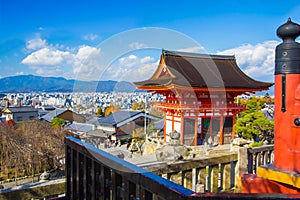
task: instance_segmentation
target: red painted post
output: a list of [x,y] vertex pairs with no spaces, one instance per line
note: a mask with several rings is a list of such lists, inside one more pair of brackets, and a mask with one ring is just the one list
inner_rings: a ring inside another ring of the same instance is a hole
[[223,126],[224,128],[224,123],[223,118],[224,120],[223,112],[221,112],[220,115],[220,125],[219,132],[220,136],[219,141],[220,145],[223,145],[224,143],[224,130]]
[[274,162],[275,168],[296,172],[300,173],[300,97],[300,44],[294,41],[300,34],[300,26],[294,22],[293,23],[289,17],[288,21],[277,29],[277,35],[284,41],[276,47],[275,70],[275,119],[274,136],[275,134],[274,143]]

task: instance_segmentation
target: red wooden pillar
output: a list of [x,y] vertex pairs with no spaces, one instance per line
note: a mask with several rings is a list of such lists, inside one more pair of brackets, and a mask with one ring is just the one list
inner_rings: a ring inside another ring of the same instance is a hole
[[181,120],[181,125],[180,130],[181,128],[180,134],[180,138],[181,144],[184,144],[184,113],[182,113]]
[[209,131],[211,138],[212,136],[212,125],[213,115],[210,119],[210,124]]
[[220,145],[223,145],[224,143],[224,130],[223,132],[224,128],[223,130],[224,122],[223,118],[224,120],[223,113],[222,111],[220,114],[220,126],[219,130],[220,134],[220,142],[219,140]]
[[300,52],[300,44],[294,40],[300,35],[300,25],[293,23],[289,18],[289,21],[277,29],[277,35],[283,39],[283,43],[279,44],[276,48],[275,69],[275,107],[274,146],[274,164],[276,168],[300,173],[300,163],[299,161],[300,155],[300,98],[299,94],[300,90],[300,60],[299,56]]
[[236,114],[234,111],[232,118],[232,139],[236,138],[235,137],[235,131],[234,126],[236,122]]
[[175,124],[174,117],[175,114],[173,110],[172,115],[172,129],[171,129],[173,133],[174,131],[174,122]]
[[164,118],[164,142],[166,142],[167,133],[166,129],[167,131],[166,124],[166,116],[167,116],[165,113]]
[[[195,119],[194,128],[195,132],[194,130],[194,146],[197,146],[198,144],[198,118],[196,117]],[[198,113],[197,114],[198,116]]]

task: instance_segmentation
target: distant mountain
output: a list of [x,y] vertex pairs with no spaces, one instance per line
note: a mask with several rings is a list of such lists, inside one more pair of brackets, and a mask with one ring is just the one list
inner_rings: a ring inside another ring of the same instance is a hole
[[2,78],[0,80],[0,93],[17,92],[114,92],[112,91],[119,92],[131,92],[136,91],[136,87],[132,83],[123,81],[122,82],[112,81],[111,80],[107,81],[86,81],[68,80],[64,78],[60,77],[45,77],[30,75],[20,75],[18,76],[14,76]]

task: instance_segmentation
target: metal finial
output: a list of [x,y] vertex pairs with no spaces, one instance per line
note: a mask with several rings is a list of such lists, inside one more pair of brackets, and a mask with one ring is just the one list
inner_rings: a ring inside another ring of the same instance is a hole
[[277,36],[284,40],[285,41],[295,40],[300,34],[300,25],[291,21],[291,18],[289,17],[287,22],[281,25],[277,30]]

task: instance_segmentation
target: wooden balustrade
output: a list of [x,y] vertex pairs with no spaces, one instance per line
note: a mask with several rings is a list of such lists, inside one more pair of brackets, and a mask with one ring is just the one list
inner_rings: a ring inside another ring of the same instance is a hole
[[256,174],[257,170],[258,165],[259,166],[273,163],[274,159],[274,145],[265,145],[259,147],[249,148],[247,149],[248,161],[248,173],[251,174]]
[[[223,199],[287,199],[292,196],[282,194],[278,195],[270,195],[231,193],[197,193],[192,190],[206,190],[211,192],[215,192],[232,188],[234,181],[234,174],[233,170],[236,166],[236,156],[234,153],[226,156],[214,156],[204,159],[181,162],[177,162],[164,168],[156,169],[154,173],[141,168],[103,151],[72,137],[65,138],[66,148],[66,197],[61,199],[75,200],[80,199],[85,199],[94,200],[99,199],[108,200],[137,200],[135,199],[146,200],[193,199],[197,200],[204,199],[218,200]],[[161,174],[164,178],[155,173]],[[298,197],[299,196],[293,196],[294,199]],[[168,181],[173,179],[174,182]]]
[[194,192],[159,176],[134,165],[92,146],[72,137],[66,137],[66,163],[67,191],[66,193],[67,199],[138,199],[174,199],[183,198],[194,193]]
[[205,190],[201,192],[211,192],[230,191],[235,185],[235,175],[237,160],[238,156],[236,152],[229,152],[225,154],[220,153],[200,158],[187,161],[181,161],[170,164],[164,167],[160,166],[157,170],[155,167],[150,167],[146,168],[147,170],[160,175],[171,181],[183,186],[191,190],[196,191],[196,186],[200,184]]

